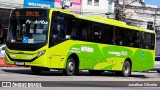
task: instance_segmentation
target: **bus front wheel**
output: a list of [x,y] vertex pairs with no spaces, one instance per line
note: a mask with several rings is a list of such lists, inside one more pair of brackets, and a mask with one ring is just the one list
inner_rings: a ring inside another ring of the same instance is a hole
[[31,69],[34,75],[35,73],[36,75],[41,73],[42,72],[42,68],[34,66],[31,66]]
[[66,69],[64,71],[63,69],[63,74],[69,76],[71,76],[75,74],[75,68],[76,70],[75,66],[75,62],[73,58],[69,58],[66,65]]

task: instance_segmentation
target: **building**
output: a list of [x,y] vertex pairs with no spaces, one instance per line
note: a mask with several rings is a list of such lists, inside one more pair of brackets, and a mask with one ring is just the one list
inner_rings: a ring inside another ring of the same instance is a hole
[[4,27],[7,28],[8,26],[10,11],[13,9],[18,8],[22,8],[23,6],[24,0],[0,0],[0,28]]
[[85,15],[98,15],[104,17],[114,18],[114,0],[83,0],[82,5],[81,12]]
[[80,13],[81,13],[82,0],[54,0],[54,7],[56,8],[67,9],[71,11],[71,12]]
[[151,30],[155,29],[155,26],[159,26],[160,25],[159,21],[160,23],[160,16],[156,15],[159,13],[160,13],[159,11],[155,11],[157,10],[157,6],[151,5],[145,5],[144,0],[124,0],[125,7],[126,8],[122,9],[123,5],[123,0],[117,0],[118,2],[116,3],[120,4],[120,7],[122,7],[118,9],[123,10],[123,13],[125,17],[125,21],[127,24],[143,28],[151,29]]
[[69,9],[70,11],[85,15],[98,15],[104,17],[114,18],[114,0],[55,0],[55,7],[58,8]]

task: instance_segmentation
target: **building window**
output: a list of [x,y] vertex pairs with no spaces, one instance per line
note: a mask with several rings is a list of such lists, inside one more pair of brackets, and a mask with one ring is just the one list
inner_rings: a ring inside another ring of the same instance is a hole
[[87,5],[92,5],[92,0],[88,0]]
[[113,0],[108,0],[108,12],[112,12],[112,6]]
[[95,6],[99,6],[99,0],[94,0],[94,4]]
[[147,23],[147,29],[153,30],[155,28],[153,26],[153,22],[149,21]]

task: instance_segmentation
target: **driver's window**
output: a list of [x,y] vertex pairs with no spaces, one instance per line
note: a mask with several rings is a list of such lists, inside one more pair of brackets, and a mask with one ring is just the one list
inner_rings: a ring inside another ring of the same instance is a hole
[[49,47],[53,46],[54,45],[58,44],[64,41],[65,39],[66,27],[66,23],[65,16],[62,16],[59,12],[58,14],[53,12],[52,21],[51,25],[50,38],[50,46]]
[[55,24],[57,25],[53,25],[52,32],[51,31],[52,35],[52,38],[55,39],[64,39],[65,37],[65,28],[63,24]]

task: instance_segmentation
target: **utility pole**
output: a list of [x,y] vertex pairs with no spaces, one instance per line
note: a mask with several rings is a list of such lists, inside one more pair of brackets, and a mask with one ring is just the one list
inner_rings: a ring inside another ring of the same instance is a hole
[[154,24],[153,29],[154,30],[156,30],[155,26],[156,28],[156,24],[157,12],[157,8],[153,9],[155,10],[154,21],[153,26]]
[[122,21],[124,21],[125,16],[124,18],[125,6],[125,0],[123,0],[123,5],[122,14],[121,19],[122,17]]
[[[126,4],[126,1],[125,0],[121,1],[123,2],[123,4],[119,6],[117,4],[117,7],[121,8],[118,10],[122,12],[122,14],[120,14],[120,19],[118,20],[125,21],[125,12],[127,6],[127,8],[130,7],[132,8],[132,7],[138,10],[137,6],[131,6],[129,5],[133,3],[138,1],[137,0],[133,0],[132,2]],[[145,5],[144,1],[143,3],[142,0],[139,0],[139,4],[140,3],[143,5]],[[118,4],[119,4],[119,3],[118,2]]]

